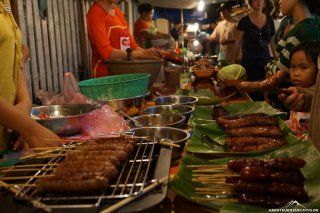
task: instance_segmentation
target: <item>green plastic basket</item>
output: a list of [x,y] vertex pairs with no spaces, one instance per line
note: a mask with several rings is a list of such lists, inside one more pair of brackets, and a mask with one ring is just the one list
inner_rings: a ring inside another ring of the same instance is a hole
[[133,97],[146,95],[147,91],[150,74],[142,73],[138,73],[136,74],[130,74],[116,75],[98,78],[81,81],[78,84],[80,88],[81,93],[94,100],[104,101],[116,99],[132,98]]

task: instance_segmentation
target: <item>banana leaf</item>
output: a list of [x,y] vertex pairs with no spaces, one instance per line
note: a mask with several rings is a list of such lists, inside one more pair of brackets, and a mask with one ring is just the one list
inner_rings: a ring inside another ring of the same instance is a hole
[[[227,155],[253,155],[260,154],[266,152],[274,150],[272,149],[264,150],[252,152],[230,152],[223,150],[223,148],[218,146],[214,146],[211,148],[205,143],[201,142],[201,134],[207,134],[211,138],[220,144],[224,146],[226,136],[225,131],[219,127],[215,122],[211,124],[202,124],[196,125],[193,131],[193,134],[189,141],[186,145],[186,151],[193,153],[204,154]],[[289,143],[287,144],[298,142],[298,138],[291,133],[289,128],[287,124],[283,120],[279,119],[279,125],[282,130],[283,134],[283,138]],[[273,149],[277,149],[277,147]]]
[[[201,196],[195,193],[195,187],[214,187],[214,185],[196,183],[192,182],[192,168],[187,167],[187,165],[226,165],[227,161],[233,159],[241,159],[239,158],[228,158],[210,159],[197,155],[185,152],[184,154],[177,174],[170,184],[170,188],[179,195],[191,201],[207,207],[211,209],[219,210],[223,213],[229,213],[233,212],[242,213],[255,212],[253,213],[268,212],[267,208],[246,205],[238,203],[219,202],[216,198],[214,201],[200,201],[193,198]],[[320,180],[319,176],[320,164],[320,154],[318,151],[310,141],[304,141],[299,143],[291,143],[287,146],[262,155],[256,156],[256,158],[262,159],[296,157],[305,160],[307,164],[301,170],[306,179],[304,187],[310,198],[308,203],[302,203],[303,206],[308,209],[318,209],[320,206]],[[201,195],[205,198],[207,195]]]
[[[214,94],[210,89],[199,89],[195,91],[194,89],[191,89],[189,95],[192,96],[198,97],[199,99],[196,105],[201,106],[218,104],[224,101],[229,99],[237,93],[235,92],[223,97],[219,97]],[[178,90],[176,94],[178,95],[182,95],[182,94],[181,90]]]
[[[228,111],[229,111],[231,115],[238,115],[252,113],[256,113],[260,112],[273,116],[278,116],[283,119],[287,118],[286,117],[286,113],[284,112],[280,112],[273,108],[272,106],[265,102],[246,102],[244,103],[240,103],[230,104],[224,105],[224,108]],[[212,112],[212,106],[196,106],[194,111],[192,115],[190,116],[189,123],[187,123],[191,126],[194,126],[198,124],[204,124],[213,123]]]

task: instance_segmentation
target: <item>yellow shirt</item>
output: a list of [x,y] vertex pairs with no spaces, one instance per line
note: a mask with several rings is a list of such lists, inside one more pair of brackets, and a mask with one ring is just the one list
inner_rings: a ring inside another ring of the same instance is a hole
[[[4,4],[2,0],[0,0],[0,64],[0,96],[7,100],[10,104],[14,104],[17,92],[17,87],[21,62],[22,53],[21,52],[21,33],[14,19],[13,15],[9,13],[6,9]],[[7,149],[7,138],[6,129],[2,126],[0,126],[0,151],[3,151]],[[8,6],[10,6],[10,0],[5,0]]]

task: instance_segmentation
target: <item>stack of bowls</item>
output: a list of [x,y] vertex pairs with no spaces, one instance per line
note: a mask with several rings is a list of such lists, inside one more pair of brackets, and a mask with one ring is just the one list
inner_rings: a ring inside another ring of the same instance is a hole
[[194,110],[194,107],[186,105],[176,104],[172,104],[174,105],[160,105],[149,107],[143,110],[144,113],[147,114],[157,114],[168,113],[181,115],[185,116],[185,120],[183,121],[183,125],[186,126],[191,115]]
[[179,104],[193,106],[195,105],[198,100],[198,98],[193,96],[184,96],[172,95],[170,96],[162,96],[158,97],[154,100],[157,105],[162,105]]
[[178,127],[183,127],[183,123],[186,117],[180,114],[162,113],[164,114],[148,114],[134,117],[133,119],[128,122],[131,127],[141,127],[152,127],[150,126],[157,127],[162,126],[173,127],[180,128]]

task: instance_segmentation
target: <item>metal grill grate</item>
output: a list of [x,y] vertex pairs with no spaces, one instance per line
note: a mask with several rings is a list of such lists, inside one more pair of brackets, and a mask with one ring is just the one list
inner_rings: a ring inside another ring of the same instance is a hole
[[42,208],[98,208],[101,203],[113,203],[133,195],[138,195],[143,189],[154,181],[154,172],[160,152],[161,148],[155,140],[138,139],[135,150],[123,165],[119,169],[119,174],[117,179],[111,182],[111,184],[106,191],[92,193],[80,194],[37,193],[36,191],[35,184],[38,178],[43,178],[52,174],[57,163],[64,159],[67,149],[75,149],[79,143],[74,142],[65,147],[65,149],[54,153],[54,156],[50,157],[51,153],[43,157],[48,157],[45,164],[33,164],[20,165],[19,168],[24,168],[24,172],[29,168],[38,168],[34,171],[24,173],[18,173],[18,169],[9,174],[14,177],[21,178],[13,181],[8,180],[5,183],[10,185],[9,189],[14,192],[16,198],[31,201],[35,207]]

